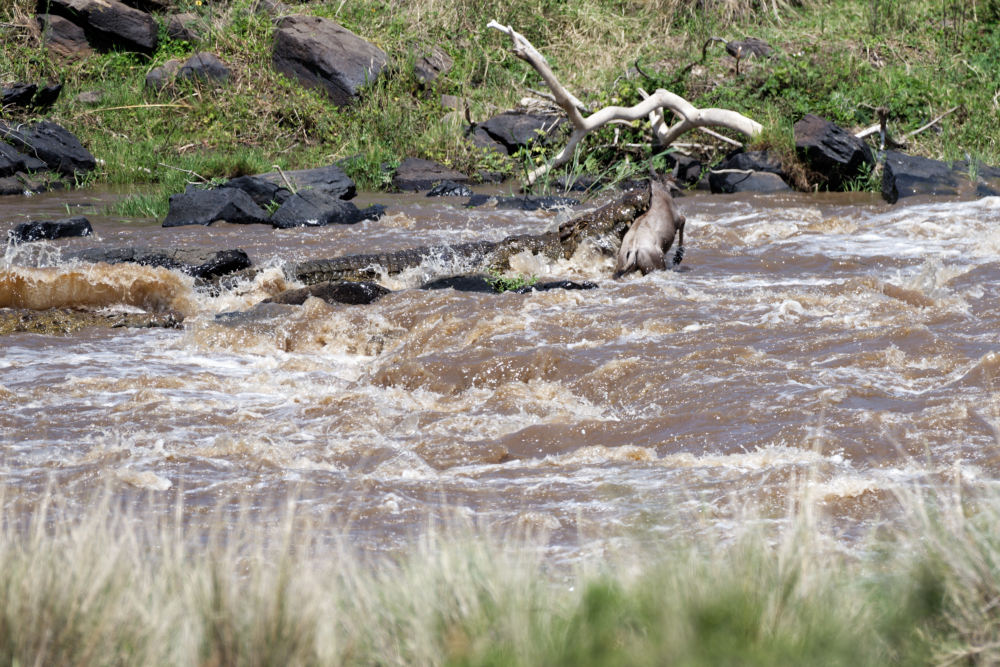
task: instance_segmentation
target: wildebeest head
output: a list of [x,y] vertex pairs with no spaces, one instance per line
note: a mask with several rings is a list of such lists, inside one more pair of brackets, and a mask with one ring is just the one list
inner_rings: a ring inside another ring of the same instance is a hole
[[665,254],[672,244],[676,234],[678,238],[678,246],[672,264],[679,264],[683,257],[683,232],[686,219],[678,210],[671,195],[671,188],[674,184],[671,179],[658,176],[651,170],[650,189],[650,205],[646,213],[636,219],[624,236],[617,259],[614,275],[615,279],[638,268],[644,275],[656,269],[666,269]]

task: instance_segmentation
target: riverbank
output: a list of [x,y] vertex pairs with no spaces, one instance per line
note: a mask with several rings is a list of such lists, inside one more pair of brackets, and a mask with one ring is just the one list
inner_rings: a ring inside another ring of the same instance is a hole
[[[185,10],[197,19],[198,36],[188,41],[167,37],[166,11],[156,14],[161,39],[152,53],[94,52],[81,58],[60,55],[43,37],[35,22],[33,2],[18,0],[0,14],[8,56],[0,80],[63,83],[62,94],[45,116],[68,127],[100,161],[86,182],[127,185],[155,184],[154,192],[124,202],[121,214],[163,216],[168,195],[182,190],[185,182],[211,182],[248,174],[340,163],[363,191],[390,187],[392,169],[408,156],[432,159],[466,174],[493,173],[516,179],[559,147],[534,146],[510,156],[480,149],[465,135],[464,120],[482,122],[543,87],[533,71],[510,54],[504,37],[484,25],[493,17],[522,31],[546,56],[564,82],[591,108],[639,102],[639,88],[667,87],[699,106],[729,107],[761,122],[766,129],[748,148],[770,148],[790,164],[796,160],[791,126],[806,114],[818,114],[852,131],[877,123],[876,108],[887,108],[890,137],[901,138],[950,111],[932,127],[907,138],[907,153],[938,159],[1000,165],[1000,147],[995,129],[1000,107],[992,74],[1000,68],[1000,31],[992,2],[963,9],[964,4],[839,2],[776,3],[766,11],[735,1],[700,8],[676,0],[609,6],[584,0],[538,6],[529,2],[470,8],[462,3],[426,0],[388,7],[365,0],[333,7],[317,2],[288,7],[251,0],[203,4],[180,1],[164,3],[171,12]],[[276,17],[292,13],[329,17],[384,51],[392,60],[389,75],[381,76],[349,107],[336,107],[328,97],[276,71],[272,61]],[[607,127],[593,134],[570,170],[619,180],[643,171],[650,137],[647,122]],[[180,80],[156,92],[145,84],[149,71],[196,52],[215,52],[232,71],[225,85]],[[713,37],[731,41],[749,35],[766,41],[775,52],[770,57],[733,59]],[[416,54],[435,49],[445,52],[453,65],[428,85],[415,74]],[[732,148],[698,132],[687,139],[710,165]],[[4,115],[20,121],[37,117],[38,111],[7,108]],[[853,181],[853,188],[877,190],[878,176]]]

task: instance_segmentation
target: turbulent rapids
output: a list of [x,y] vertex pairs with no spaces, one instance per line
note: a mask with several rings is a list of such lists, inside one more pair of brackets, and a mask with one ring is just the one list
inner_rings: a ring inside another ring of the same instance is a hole
[[[693,195],[676,200],[687,220],[684,268],[612,281],[614,257],[598,244],[577,238],[566,253],[511,246],[502,265],[507,273],[596,282],[593,290],[494,294],[412,289],[434,278],[470,270],[454,256],[410,249],[483,243],[487,254],[513,236],[550,237],[566,251],[566,223],[581,212],[469,211],[436,199],[382,196],[390,215],[353,226],[283,230],[220,224],[207,228],[162,229],[152,221],[123,221],[90,214],[95,236],[10,248],[0,267],[0,308],[3,313],[79,308],[104,317],[177,312],[177,328],[85,327],[44,333],[17,329],[0,337],[0,468],[9,502],[41,493],[51,483],[80,498],[109,483],[123,495],[150,492],[145,511],[155,512],[182,495],[192,521],[204,507],[238,496],[263,515],[273,500],[293,493],[309,511],[329,516],[358,543],[378,549],[414,534],[431,518],[458,510],[499,528],[541,528],[570,553],[618,533],[674,531],[685,508],[700,508],[707,521],[726,522],[747,501],[782,515],[789,482],[809,474],[830,515],[849,531],[882,521],[890,492],[899,482],[957,474],[967,482],[996,478],[1000,405],[994,379],[1000,368],[1000,198],[893,206],[855,195],[796,195],[762,198]],[[131,264],[85,264],[65,259],[83,248],[131,246],[245,249],[258,270],[219,289],[208,289],[181,271]],[[300,306],[270,304],[239,319],[225,316],[334,271],[330,257],[370,257],[352,269],[394,291],[369,306],[333,305],[312,298]],[[102,205],[79,192],[0,203],[0,233],[27,218]],[[377,253],[407,259],[390,270]]]

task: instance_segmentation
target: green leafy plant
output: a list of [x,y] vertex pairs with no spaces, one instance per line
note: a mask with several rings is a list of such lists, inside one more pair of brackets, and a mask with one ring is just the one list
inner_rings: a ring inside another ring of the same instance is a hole
[[489,272],[489,276],[487,279],[494,290],[499,293],[516,290],[526,287],[532,286],[538,282],[538,277],[533,275],[527,276],[520,274],[513,276],[505,276],[498,270],[494,269]]

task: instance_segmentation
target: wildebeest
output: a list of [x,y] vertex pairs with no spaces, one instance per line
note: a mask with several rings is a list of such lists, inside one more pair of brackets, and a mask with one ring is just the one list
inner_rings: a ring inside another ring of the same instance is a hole
[[678,246],[673,259],[674,266],[683,260],[683,233],[686,219],[677,209],[670,192],[670,182],[664,177],[659,177],[651,170],[650,189],[650,206],[646,213],[636,219],[624,236],[618,255],[614,275],[616,279],[636,269],[640,270],[644,275],[656,269],[666,270],[665,254],[673,243],[676,234],[678,238]]

